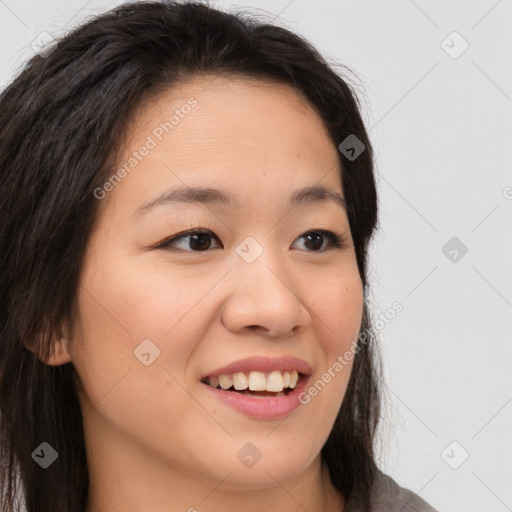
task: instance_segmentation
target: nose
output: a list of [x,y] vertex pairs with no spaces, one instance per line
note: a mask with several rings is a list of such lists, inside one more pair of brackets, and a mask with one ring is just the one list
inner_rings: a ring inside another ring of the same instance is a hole
[[229,279],[232,284],[229,297],[224,304],[221,316],[223,325],[232,332],[255,331],[266,337],[279,337],[289,335],[296,335],[300,331],[305,329],[311,322],[311,314],[302,301],[303,295],[307,288],[304,277],[285,270],[282,265],[277,265],[275,258],[271,258],[265,252],[251,264],[241,260],[237,261]]

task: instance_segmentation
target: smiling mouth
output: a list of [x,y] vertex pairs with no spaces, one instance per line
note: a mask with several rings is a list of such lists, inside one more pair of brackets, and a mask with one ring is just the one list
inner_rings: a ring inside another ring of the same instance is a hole
[[294,390],[305,375],[295,370],[282,372],[276,371],[267,373],[261,372],[237,372],[233,374],[225,374],[217,376],[206,377],[201,380],[201,382],[214,388],[225,391],[234,392],[248,396],[257,397],[280,397],[288,395]]

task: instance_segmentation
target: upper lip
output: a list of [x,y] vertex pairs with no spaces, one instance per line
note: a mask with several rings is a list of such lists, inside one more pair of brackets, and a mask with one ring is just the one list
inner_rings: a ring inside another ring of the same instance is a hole
[[202,378],[217,376],[224,374],[233,374],[239,372],[249,372],[253,371],[270,372],[275,370],[282,371],[290,371],[295,370],[299,373],[306,375],[310,375],[313,369],[309,363],[301,359],[291,356],[272,357],[256,356],[233,362],[227,365],[212,371],[203,376]]

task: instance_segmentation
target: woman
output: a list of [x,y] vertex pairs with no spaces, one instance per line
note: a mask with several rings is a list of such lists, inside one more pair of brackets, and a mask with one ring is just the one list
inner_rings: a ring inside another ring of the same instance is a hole
[[22,489],[27,512],[166,511],[341,511],[433,510],[428,504],[379,471],[374,456],[374,439],[380,413],[379,373],[374,335],[365,301],[367,248],[378,219],[371,146],[352,90],[306,41],[282,28],[194,3],[130,2],[89,21],[34,58],[0,96],[1,240],[1,386],[2,512],[16,509],[15,489]]

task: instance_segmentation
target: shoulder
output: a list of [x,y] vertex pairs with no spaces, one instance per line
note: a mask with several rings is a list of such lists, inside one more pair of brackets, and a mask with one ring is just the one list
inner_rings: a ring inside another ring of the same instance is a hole
[[378,472],[372,491],[372,512],[385,512],[395,510],[397,506],[401,512],[438,512],[415,493],[408,489],[401,487],[389,476],[381,472]]
[[[401,512],[438,512],[433,507],[415,493],[408,489],[399,486],[397,482],[387,475],[381,472],[378,472],[372,488],[371,501],[371,512],[395,512],[399,510]],[[350,503],[345,512],[360,512],[356,507],[351,507]]]

